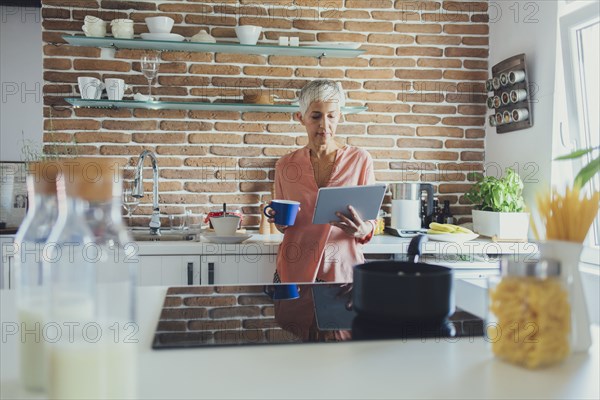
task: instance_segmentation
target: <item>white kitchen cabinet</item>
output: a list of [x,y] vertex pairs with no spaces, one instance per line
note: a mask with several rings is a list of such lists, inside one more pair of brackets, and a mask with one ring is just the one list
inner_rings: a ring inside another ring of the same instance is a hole
[[198,285],[200,273],[200,256],[194,255],[149,255],[147,256],[139,256],[138,271],[138,286],[145,286],[162,285],[171,286]]
[[244,255],[218,255],[202,256],[200,266],[200,285],[206,285],[241,284],[272,283],[275,270],[276,254],[246,254]]

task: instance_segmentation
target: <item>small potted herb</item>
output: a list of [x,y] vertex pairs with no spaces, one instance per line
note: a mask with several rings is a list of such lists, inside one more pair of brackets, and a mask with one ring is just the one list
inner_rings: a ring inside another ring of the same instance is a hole
[[498,178],[491,176],[484,176],[479,173],[469,173],[469,179],[477,181],[464,196],[476,206],[472,213],[473,217],[473,230],[481,235],[503,240],[526,240],[529,227],[529,213],[524,212],[524,200],[522,195],[523,183],[518,174],[513,170],[508,168],[504,177]]

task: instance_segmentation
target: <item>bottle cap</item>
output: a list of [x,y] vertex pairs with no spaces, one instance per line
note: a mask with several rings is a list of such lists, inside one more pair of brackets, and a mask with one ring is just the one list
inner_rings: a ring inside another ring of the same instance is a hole
[[56,195],[57,190],[56,185],[58,173],[61,168],[61,163],[57,160],[50,160],[46,161],[42,161],[30,163],[27,167],[28,171],[28,185],[33,184],[33,193],[38,193],[48,195]]
[[543,278],[547,278],[553,276],[558,276],[560,273],[560,262],[554,259],[544,259],[528,261],[517,261],[510,257],[506,257],[501,260],[500,266],[502,276],[527,276]]
[[114,197],[120,197],[121,191],[121,171],[118,164],[115,160],[99,158],[74,158],[63,160],[61,167],[61,174],[59,178],[59,186],[64,185],[65,190],[67,197],[75,197],[90,201],[104,202],[109,201]]

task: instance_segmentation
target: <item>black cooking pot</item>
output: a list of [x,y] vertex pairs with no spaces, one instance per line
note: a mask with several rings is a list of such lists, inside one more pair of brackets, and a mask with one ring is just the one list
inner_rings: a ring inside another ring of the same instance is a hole
[[390,323],[400,323],[414,321],[443,321],[454,312],[453,285],[453,270],[446,267],[418,262],[421,252],[422,244],[428,240],[426,235],[418,235],[411,240],[408,251],[408,261],[381,261],[371,262],[355,266],[353,276],[353,307],[360,317]]

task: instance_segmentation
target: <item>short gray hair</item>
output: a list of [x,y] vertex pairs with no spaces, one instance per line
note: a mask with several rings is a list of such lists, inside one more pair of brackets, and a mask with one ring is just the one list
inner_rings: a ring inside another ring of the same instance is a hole
[[345,105],[345,95],[340,83],[330,80],[314,80],[305,85],[301,90],[299,96],[299,105],[301,114],[304,115],[311,103],[316,101],[329,102],[335,102],[339,104],[340,108]]

